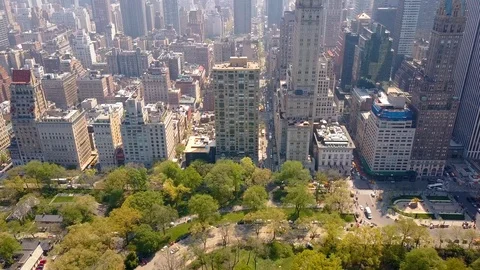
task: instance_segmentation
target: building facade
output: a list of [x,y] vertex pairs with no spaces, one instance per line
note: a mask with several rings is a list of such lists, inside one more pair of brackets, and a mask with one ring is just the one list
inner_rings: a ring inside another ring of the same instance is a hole
[[417,73],[413,82],[412,97],[412,104],[416,117],[416,130],[412,153],[411,167],[419,177],[433,177],[442,175],[447,158],[460,98],[455,96],[455,88],[454,73],[466,22],[464,1],[458,0],[447,0],[440,5],[435,18],[434,27],[431,34],[431,40],[424,71]]
[[49,111],[41,121],[37,123],[39,136],[41,143],[41,147],[44,155],[45,161],[61,165],[67,168],[74,168],[84,170],[90,164],[92,156],[92,149],[89,140],[89,136],[87,126],[87,121],[84,112],[77,110],[65,111],[57,110],[55,111]]
[[148,104],[160,102],[168,103],[168,91],[172,88],[169,71],[168,67],[161,66],[159,62],[154,62],[147,72],[142,76],[143,88],[144,90],[143,95],[144,101]]
[[464,150],[463,157],[470,159],[480,159],[480,94],[478,90],[480,86],[480,74],[478,73],[480,61],[480,5],[470,5],[467,1],[468,9],[468,16],[455,72],[455,96],[461,97],[460,105],[456,121],[454,132],[454,140],[463,145]]
[[15,138],[11,148],[12,162],[16,165],[22,165],[34,160],[45,161],[41,145],[41,139],[38,132],[37,123],[45,114],[47,105],[41,81],[37,80],[30,70],[13,70],[12,74],[11,95],[11,108],[12,126]]
[[421,0],[400,0],[399,2],[395,20],[395,35],[393,38],[393,47],[396,55],[411,55],[416,32],[419,14],[420,10]]
[[244,157],[250,157],[254,162],[258,162],[258,114],[259,92],[259,83],[260,69],[257,63],[249,62],[247,58],[243,57],[238,58],[232,57],[229,63],[220,64],[214,66],[212,74],[213,91],[215,92],[215,114],[216,118],[215,125],[217,150],[216,154],[217,158],[223,158],[240,159]]
[[133,38],[144,36],[148,33],[147,29],[146,14],[146,0],[121,0],[120,4],[122,16],[123,28],[123,32],[127,35]]
[[121,127],[124,112],[122,103],[117,103],[115,104],[104,104],[98,105],[95,112],[96,116],[91,122],[94,133],[94,142],[98,155],[98,161],[102,170],[115,167],[119,165],[117,162],[117,153],[122,146]]
[[64,73],[60,74],[48,74],[44,75],[42,81],[43,87],[45,94],[45,98],[49,101],[54,102],[57,108],[67,109],[78,104],[78,90],[76,80],[76,76],[70,73]]
[[234,35],[250,34],[252,29],[251,27],[252,21],[252,0],[233,0],[234,22]]
[[111,1],[109,0],[92,0],[92,5],[93,19],[95,23],[96,27],[96,32],[99,33],[105,33],[106,31],[106,27],[112,23],[112,14]]

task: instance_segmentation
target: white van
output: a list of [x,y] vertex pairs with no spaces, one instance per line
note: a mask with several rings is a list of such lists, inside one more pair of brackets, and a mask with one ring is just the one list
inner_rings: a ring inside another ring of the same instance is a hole
[[365,214],[367,218],[368,219],[372,219],[372,213],[370,208],[369,207],[365,207]]
[[439,188],[443,188],[443,183],[434,183],[436,184],[431,184],[426,187],[431,190],[432,189]]

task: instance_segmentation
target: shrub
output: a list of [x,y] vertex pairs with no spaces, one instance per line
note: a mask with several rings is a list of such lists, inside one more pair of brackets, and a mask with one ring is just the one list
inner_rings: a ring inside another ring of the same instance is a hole
[[277,260],[281,258],[287,258],[293,256],[293,252],[292,247],[288,244],[276,241],[274,241],[269,245],[270,249],[270,253],[269,255],[270,259],[275,260]]

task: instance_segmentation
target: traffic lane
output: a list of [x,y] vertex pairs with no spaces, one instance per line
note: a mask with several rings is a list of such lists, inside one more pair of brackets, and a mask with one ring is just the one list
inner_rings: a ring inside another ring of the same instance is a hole
[[356,208],[356,212],[361,212],[360,215],[362,219],[366,219],[364,211],[360,211],[360,204],[364,208],[368,206],[372,212],[372,219],[368,221],[379,226],[383,226],[393,224],[394,222],[393,220],[387,217],[387,212],[385,208],[382,209],[382,202],[377,202],[375,198],[371,196],[372,190],[368,191],[370,192],[364,191],[360,192],[356,195],[358,199],[358,205]]
[[476,207],[473,203],[468,201],[467,198],[470,196],[469,193],[465,192],[451,192],[450,194],[454,196],[458,203],[462,206],[463,206],[466,211],[472,218],[476,218],[476,217],[478,213],[478,207]]

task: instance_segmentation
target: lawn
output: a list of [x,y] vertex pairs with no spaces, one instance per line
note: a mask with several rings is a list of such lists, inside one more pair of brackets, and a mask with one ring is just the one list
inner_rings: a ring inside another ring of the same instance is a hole
[[184,223],[169,229],[166,231],[166,235],[170,237],[170,241],[175,241],[180,237],[188,233],[191,225],[191,223]]
[[245,216],[249,211],[247,210],[248,211],[244,211],[232,212],[228,213],[221,216],[221,219],[219,223],[227,222],[232,223],[236,223],[243,219]]
[[[263,259],[259,257],[257,259],[257,265],[256,269],[267,270],[287,269],[291,269],[292,267],[293,257],[285,258],[280,259],[273,261],[269,259]],[[249,252],[245,250],[242,250],[240,254],[240,262],[246,263],[248,259],[248,254]],[[251,269],[255,269],[253,258],[253,253],[250,259],[249,265]]]
[[445,220],[465,220],[465,215],[460,213],[449,213],[447,214],[439,214],[442,219]]
[[429,200],[440,201],[451,201],[449,197],[447,196],[427,196],[425,197]]
[[74,198],[74,196],[56,196],[52,202],[53,203],[66,203],[73,202]]

